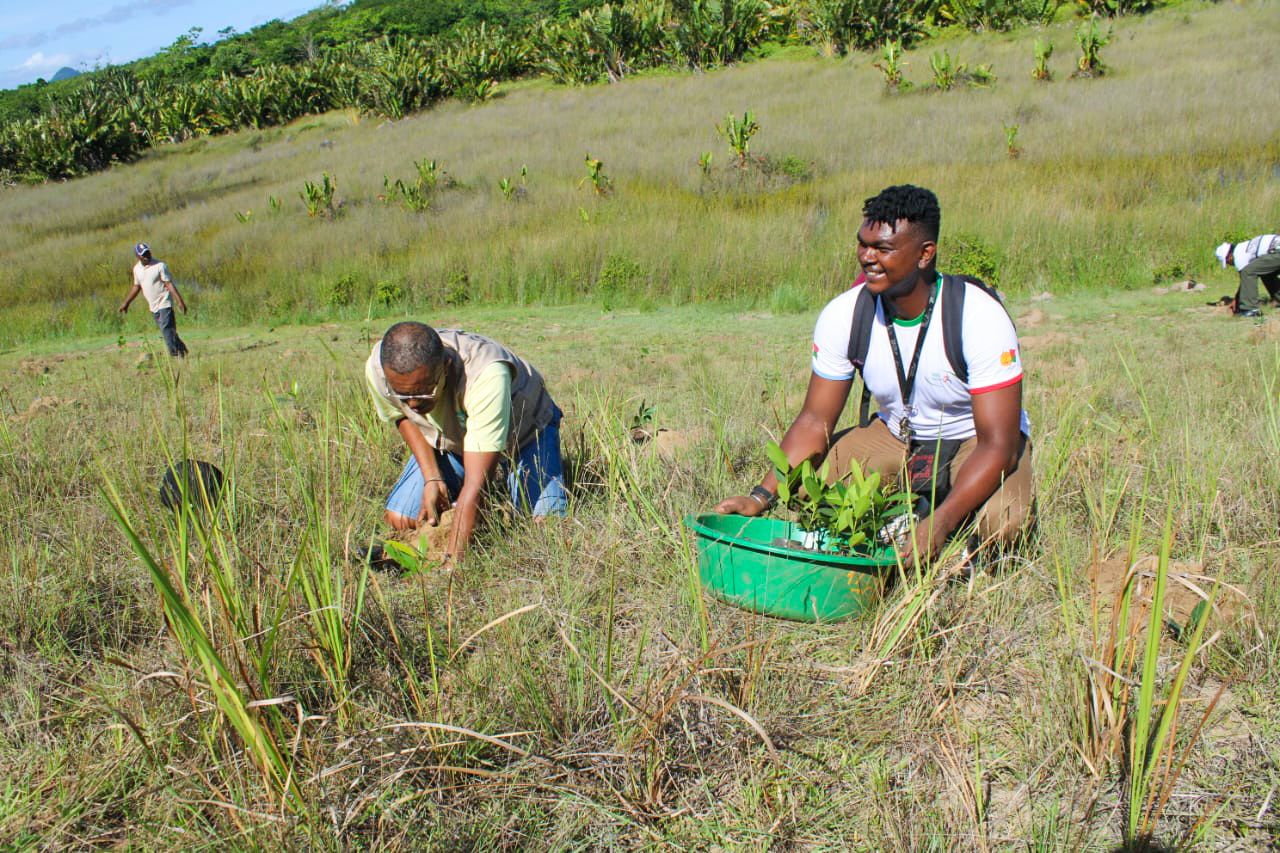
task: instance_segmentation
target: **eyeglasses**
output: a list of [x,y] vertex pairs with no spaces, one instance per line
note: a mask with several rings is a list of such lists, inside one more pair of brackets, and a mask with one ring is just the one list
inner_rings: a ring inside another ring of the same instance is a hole
[[424,394],[400,394],[389,388],[391,398],[397,401],[405,403],[411,403],[415,401],[429,402],[433,402],[437,399],[439,392],[439,386],[443,377],[441,374],[433,380],[431,386],[432,392]]
[[398,394],[393,392],[390,396],[394,399],[401,402],[423,401],[430,402],[436,401],[437,393],[425,394]]

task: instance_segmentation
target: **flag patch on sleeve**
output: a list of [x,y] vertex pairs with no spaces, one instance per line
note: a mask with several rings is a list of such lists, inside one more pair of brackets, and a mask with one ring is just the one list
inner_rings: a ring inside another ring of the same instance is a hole
[[1011,349],[1001,353],[1000,360],[1000,364],[1007,367],[1016,363],[1018,359],[1016,349]]

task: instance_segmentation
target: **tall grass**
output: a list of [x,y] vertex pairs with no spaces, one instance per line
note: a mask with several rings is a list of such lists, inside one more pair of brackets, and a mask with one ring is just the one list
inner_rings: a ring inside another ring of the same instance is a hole
[[[1276,350],[1223,318],[1179,312],[1171,297],[1119,295],[1107,303],[1064,297],[1051,301],[1052,328],[1079,328],[1082,343],[1026,352],[1041,503],[1041,542],[999,571],[958,583],[916,578],[892,590],[878,619],[820,627],[773,622],[702,598],[678,520],[764,473],[763,441],[777,437],[803,395],[810,316],[749,314],[711,307],[604,313],[601,308],[453,308],[453,320],[507,342],[542,368],[566,414],[562,436],[575,478],[573,515],[559,524],[491,524],[462,571],[369,576],[343,558],[341,543],[368,542],[403,453],[398,436],[372,418],[358,375],[369,344],[364,322],[214,337],[166,383],[167,362],[135,368],[137,347],[86,341],[92,355],[51,355],[12,377],[0,445],[2,497],[33,522],[3,516],[4,594],[25,606],[0,613],[10,687],[0,693],[3,764],[55,794],[2,800],[0,832],[64,846],[81,837],[182,844],[173,828],[250,843],[433,846],[461,836],[476,844],[545,845],[788,843],[983,849],[1021,839],[1106,850],[1129,832],[1128,745],[1091,769],[1076,750],[1088,712],[1088,670],[1077,654],[1091,635],[1086,568],[1091,547],[1160,548],[1165,513],[1152,495],[1180,495],[1178,480],[1207,476],[1212,441],[1239,442],[1239,467],[1219,479],[1222,507],[1265,508],[1275,461],[1240,438],[1266,434],[1269,404],[1256,399],[1210,441],[1196,417],[1224,393],[1244,400],[1248,382],[1182,384],[1176,396],[1141,395],[1166,377],[1204,372],[1220,358],[1257,356],[1264,386],[1276,374]],[[1207,624],[1224,635],[1184,679],[1181,721],[1150,770],[1138,822],[1161,840],[1195,832],[1221,839],[1264,807],[1266,785],[1235,786],[1219,812],[1185,807],[1188,791],[1219,788],[1263,759],[1234,728],[1271,715],[1270,663],[1249,651],[1256,639],[1229,623]],[[1175,507],[1170,553],[1251,592],[1268,637],[1276,620],[1269,574],[1277,546],[1254,525]],[[214,519],[163,522],[151,508],[166,441],[180,455],[217,460],[233,481]],[[1118,308],[1120,317],[1179,323],[1184,349],[1176,360],[1103,357],[1131,336],[1129,323],[1104,318]],[[681,432],[689,444],[670,452],[633,441],[627,425],[643,399],[654,408],[651,428]],[[169,633],[197,623],[229,676]],[[101,426],[82,442],[63,441],[65,423],[91,411]],[[276,745],[286,775],[250,760],[253,738]],[[1190,736],[1222,679],[1234,680],[1195,739]],[[1170,643],[1161,641],[1156,685],[1170,684]],[[139,554],[113,515],[122,509],[151,563]],[[98,496],[95,458],[108,466],[109,502]],[[53,392],[62,403],[26,415],[27,402]],[[237,733],[232,720],[257,720],[264,732]],[[231,697],[220,711],[213,685]]]
[[[760,300],[785,283],[812,298],[853,277],[851,242],[862,199],[890,182],[910,180],[938,190],[946,212],[945,228],[972,233],[1001,250],[1007,288],[1029,291],[1146,286],[1154,268],[1179,260],[1201,276],[1211,274],[1211,248],[1223,234],[1256,230],[1276,203],[1275,137],[1265,119],[1270,91],[1262,65],[1228,61],[1215,45],[1230,37],[1243,55],[1263,53],[1277,26],[1270,5],[1170,9],[1144,19],[1123,19],[1107,52],[1115,73],[1103,79],[1039,83],[1014,70],[1030,63],[1032,35],[964,38],[954,49],[995,67],[1002,79],[992,90],[886,96],[868,57],[757,62],[693,78],[663,75],[578,91],[525,83],[485,106],[450,105],[397,123],[351,122],[345,113],[306,119],[290,127],[192,142],[157,151],[139,164],[64,185],[12,189],[0,196],[0,210],[11,226],[0,238],[8,341],[118,329],[113,310],[127,284],[128,246],[147,238],[190,291],[196,322],[309,321],[330,317],[329,291],[340,276],[354,274],[368,296],[382,279],[403,284],[407,299],[380,312],[439,306],[449,277],[465,271],[473,298],[528,303],[573,302],[591,293],[608,255],[629,257],[642,271],[629,298],[636,301]],[[727,112],[749,109],[761,125],[752,150],[812,163],[813,180],[770,192],[702,193],[697,158],[708,149],[729,157],[714,128]],[[434,159],[463,184],[424,215],[377,203],[384,175],[406,177],[423,157]],[[324,172],[337,178],[345,208],[336,221],[309,220],[297,193]],[[577,187],[584,151],[605,161],[617,191],[607,200]],[[1260,91],[1258,107],[1228,125],[1209,118],[1238,90]],[[528,164],[528,192],[523,203],[509,203],[497,188],[497,178],[515,173]],[[1023,156],[1008,160],[1001,123],[1017,123]],[[58,258],[59,275],[46,275],[49,257]],[[1065,41],[1067,24],[1048,33]],[[369,305],[360,298],[347,316]],[[254,211],[246,224],[233,214]]]

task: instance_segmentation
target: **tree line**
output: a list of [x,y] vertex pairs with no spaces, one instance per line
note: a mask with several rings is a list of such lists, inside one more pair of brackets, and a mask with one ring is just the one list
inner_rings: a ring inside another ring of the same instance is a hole
[[[345,107],[396,120],[444,98],[485,101],[501,81],[539,73],[560,83],[581,85],[618,80],[634,71],[661,66],[700,69],[736,62],[766,42],[801,42],[833,55],[890,43],[909,44],[937,26],[952,25],[981,30],[1052,21],[1067,0],[797,0],[789,4],[757,0],[631,0],[592,6],[593,0],[486,0],[465,6],[458,0],[357,0],[345,8],[325,7],[289,22],[273,21],[242,35],[223,30],[215,43],[199,43],[201,32],[195,28],[155,56],[53,84],[23,86],[0,97],[0,174],[10,180],[65,179],[131,160],[149,147],[199,136],[282,124],[304,115]],[[1113,14],[1147,11],[1157,0],[1074,0],[1081,12]]]

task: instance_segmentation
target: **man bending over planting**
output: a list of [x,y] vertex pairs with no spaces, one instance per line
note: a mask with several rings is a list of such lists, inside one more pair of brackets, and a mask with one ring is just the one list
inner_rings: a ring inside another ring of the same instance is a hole
[[1262,316],[1259,306],[1258,283],[1262,282],[1273,299],[1280,300],[1280,235],[1264,234],[1238,244],[1222,243],[1217,248],[1215,254],[1224,269],[1229,265],[1235,265],[1239,275],[1239,285],[1235,297],[1234,316],[1246,318],[1258,318]]
[[441,513],[456,501],[446,560],[462,558],[476,525],[484,484],[505,467],[512,504],[536,516],[564,514],[567,506],[558,433],[561,412],[547,391],[543,378],[530,364],[490,338],[462,331],[437,330],[419,322],[401,322],[391,327],[371,351],[364,373],[379,418],[395,424],[411,453],[386,505],[386,521],[397,530],[410,530],[422,523],[437,526]]
[[[889,479],[900,478],[922,501],[913,541],[898,542],[905,562],[925,561],[938,554],[949,536],[976,521],[976,533],[984,543],[1008,543],[1017,538],[1031,518],[1034,497],[1028,419],[1022,408],[1022,370],[1015,327],[995,293],[974,278],[938,275],[935,266],[941,211],[931,191],[907,185],[890,187],[865,202],[856,253],[866,281],[830,301],[817,320],[813,342],[812,373],[803,406],[780,444],[790,464],[828,459],[831,481],[847,476],[851,459]],[[715,510],[756,517],[776,504],[777,482],[772,472],[749,495],[726,498]],[[878,406],[877,417],[863,416],[863,425],[837,433],[835,429],[858,372]]]

